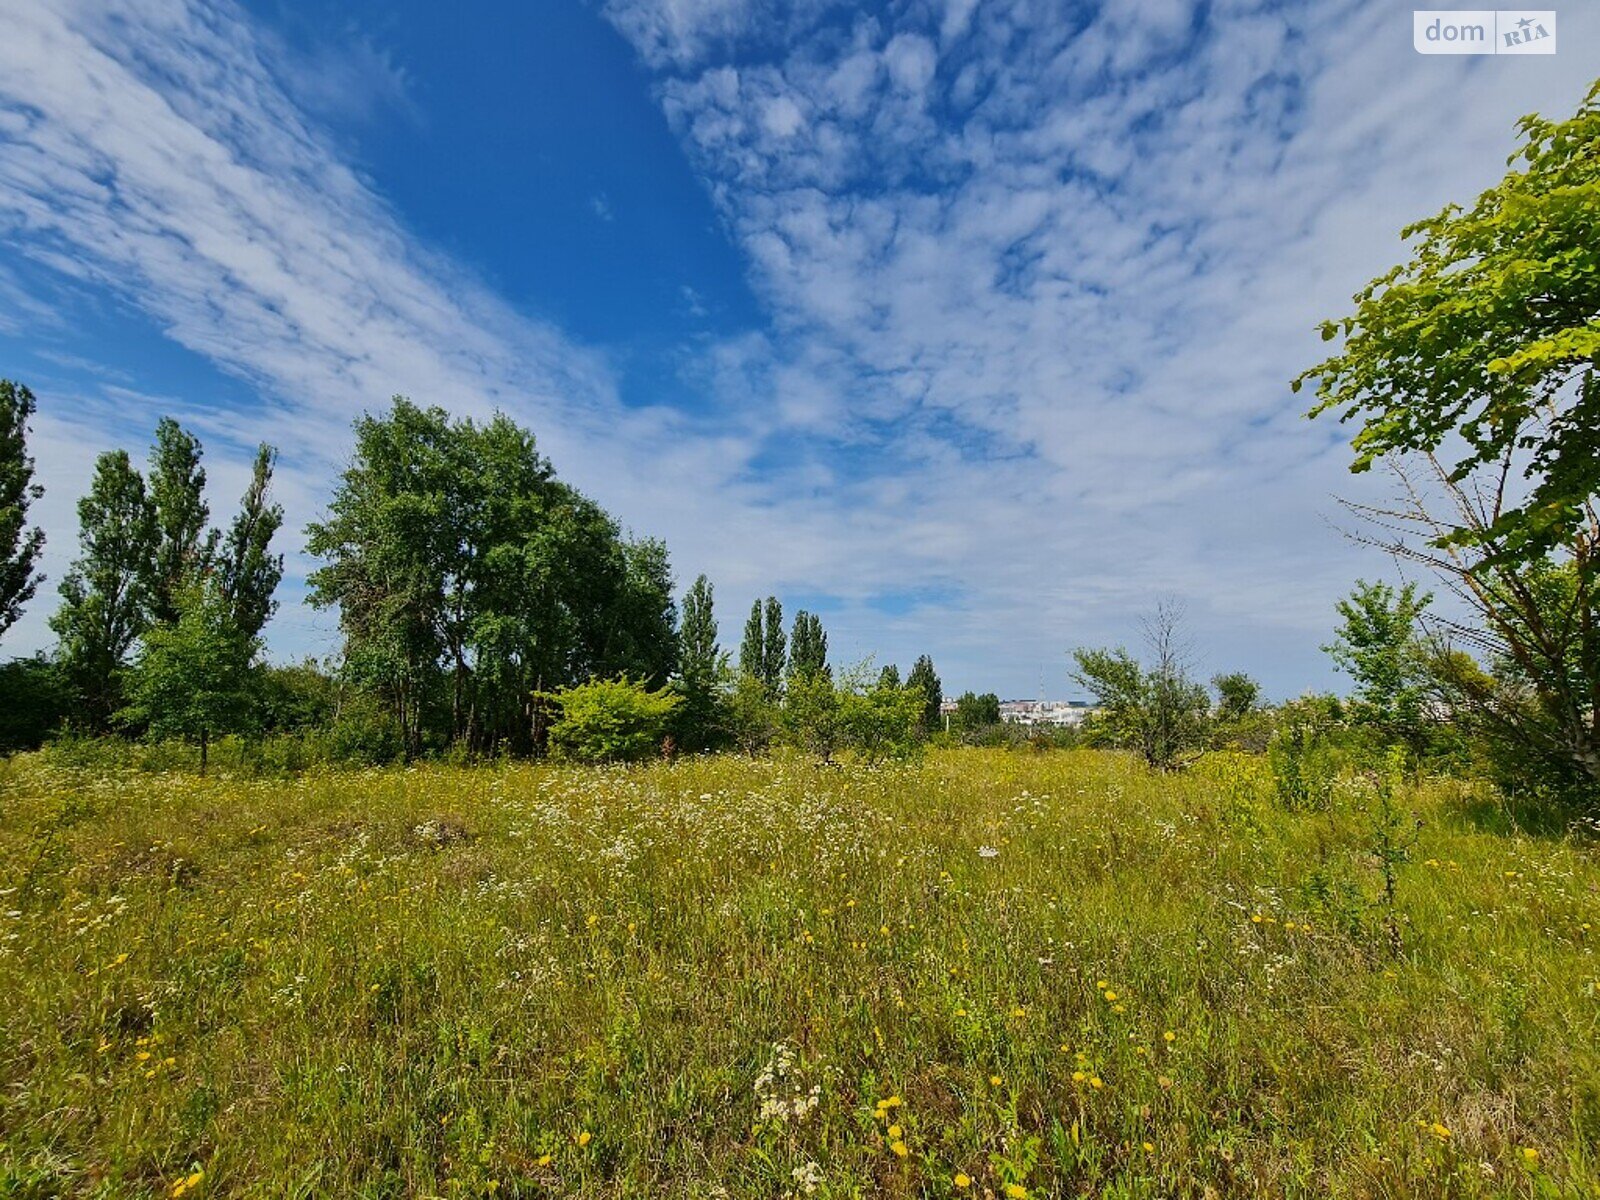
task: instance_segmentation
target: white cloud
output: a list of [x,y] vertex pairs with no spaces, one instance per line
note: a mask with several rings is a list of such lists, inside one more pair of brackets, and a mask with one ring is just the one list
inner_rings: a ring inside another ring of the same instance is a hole
[[[1515,60],[1425,60],[1411,52],[1408,16],[1374,0],[1293,9],[1241,0],[1201,6],[1176,0],[1085,7],[1020,0],[858,22],[847,38],[829,23],[767,39],[753,17],[736,62],[713,51],[677,59],[658,81],[664,109],[749,257],[754,282],[773,313],[777,367],[764,371],[779,417],[804,434],[838,419],[835,452],[815,455],[838,489],[845,545],[864,543],[878,526],[906,581],[946,598],[898,624],[906,638],[937,636],[970,648],[961,670],[1011,679],[1078,640],[1131,635],[1134,614],[1161,592],[1182,594],[1220,665],[1241,664],[1279,681],[1316,670],[1334,598],[1359,571],[1385,570],[1327,528],[1332,494],[1371,486],[1345,474],[1344,430],[1305,421],[1286,381],[1322,355],[1313,324],[1344,309],[1353,290],[1402,253],[1394,234],[1404,223],[1487,186],[1501,171],[1520,112],[1569,112],[1584,91],[1600,20],[1584,9],[1563,26],[1563,56],[1530,68]],[[806,106],[811,136],[778,147],[750,114],[788,95]],[[834,587],[848,597],[871,598],[835,568]],[[857,446],[875,446],[863,479]],[[876,49],[889,79],[865,68]],[[932,36],[947,48],[935,75]]]

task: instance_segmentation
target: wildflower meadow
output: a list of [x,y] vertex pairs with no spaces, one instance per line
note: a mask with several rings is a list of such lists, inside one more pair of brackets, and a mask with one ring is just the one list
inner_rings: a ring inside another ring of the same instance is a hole
[[1348,776],[1318,810],[1284,808],[1260,759],[1214,753],[1185,774],[1160,775],[1120,752],[953,749],[885,767],[725,755],[627,767],[533,764],[314,772],[277,780],[104,770],[23,754],[0,767],[0,1196],[507,1197],[1585,1196],[1600,1188],[1600,845],[1585,826],[1526,826],[1482,784]]

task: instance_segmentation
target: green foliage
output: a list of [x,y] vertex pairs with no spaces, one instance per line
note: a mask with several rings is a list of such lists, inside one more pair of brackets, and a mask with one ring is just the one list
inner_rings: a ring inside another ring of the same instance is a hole
[[1239,723],[1257,709],[1261,691],[1259,683],[1247,674],[1240,672],[1217,674],[1212,680],[1212,686],[1217,694],[1217,719],[1225,723]]
[[844,743],[846,730],[842,700],[833,680],[826,672],[803,670],[790,676],[779,718],[779,726],[785,743],[828,761]]
[[957,698],[954,717],[957,728],[964,733],[974,733],[985,728],[1000,724],[1001,718],[999,697],[994,693],[976,694],[969,690]]
[[906,680],[907,686],[919,691],[924,699],[919,724],[923,736],[929,736],[940,729],[940,711],[943,700],[942,683],[929,656],[921,655],[916,660]]
[[745,753],[753,756],[764,752],[776,738],[778,730],[779,708],[765,680],[746,671],[739,671],[727,696],[727,713],[731,736],[735,744]]
[[255,690],[260,727],[268,733],[282,733],[324,728],[334,723],[348,697],[342,694],[346,690],[338,679],[310,658],[299,663],[284,665],[265,665],[258,668]]
[[713,749],[724,745],[729,731],[723,688],[728,671],[727,657],[717,643],[717,625],[714,614],[714,588],[703,573],[694,581],[685,597],[678,636],[679,652],[679,685],[683,700],[677,716],[675,739],[682,748],[693,751]]
[[890,662],[881,669],[878,682],[881,686],[899,688],[902,684],[900,673],[896,664]]
[[28,424],[35,412],[36,399],[27,387],[7,379],[0,379],[0,637],[19,619],[25,604],[34,597],[40,578],[36,567],[46,539],[41,528],[27,528],[29,507],[43,496],[43,488],[34,482],[34,461],[27,451]]
[[126,657],[148,623],[150,575],[157,539],[155,515],[139,473],[134,469],[125,450],[100,454],[89,493],[79,501],[80,554],[59,586],[62,603],[49,622],[59,638],[58,656],[65,676],[83,699],[83,719],[92,729],[105,730],[121,702],[121,680]]
[[73,711],[73,690],[56,663],[41,656],[13,660],[0,665],[0,754],[36,749],[67,722]]
[[1418,753],[1426,743],[1430,724],[1425,711],[1430,685],[1426,664],[1427,654],[1417,626],[1433,597],[1418,593],[1415,583],[1406,583],[1397,591],[1387,584],[1359,581],[1350,597],[1336,603],[1343,621],[1330,645],[1324,647],[1339,669],[1350,675],[1356,685],[1351,710],[1356,722],[1369,725],[1390,741],[1401,742]]
[[214,578],[192,583],[177,598],[176,620],[153,625],[143,635],[138,659],[129,677],[128,702],[118,716],[126,724],[144,729],[155,739],[178,738],[199,745],[203,772],[211,737],[245,730],[254,724],[255,711],[251,667],[259,644],[234,626],[231,607]]
[[668,557],[660,542],[626,540],[612,517],[558,479],[528,433],[500,414],[482,426],[396,398],[390,413],[357,421],[355,459],[342,476],[325,521],[310,526],[308,548],[328,563],[311,575],[313,604],[339,607],[347,676],[385,699],[410,756],[429,744],[459,742],[476,753],[538,748],[542,717],[533,694],[588,679],[623,673],[657,687],[677,668],[676,615]]
[[1331,750],[1326,729],[1313,720],[1295,719],[1291,716],[1280,721],[1268,744],[1267,757],[1273,780],[1276,799],[1287,810],[1296,812],[1325,810],[1331,805],[1338,776],[1337,761]]
[[268,500],[277,451],[262,443],[252,465],[251,479],[235,518],[216,557],[222,591],[228,600],[233,624],[244,637],[257,637],[276,608],[275,591],[283,576],[284,556],[271,554],[270,546],[283,521],[283,507]]
[[162,417],[158,423],[148,474],[150,503],[156,539],[147,568],[146,594],[150,621],[167,625],[177,620],[182,596],[198,576],[208,573],[218,537],[208,531],[209,509],[204,497],[206,474],[201,462],[202,443],[170,417]]
[[764,608],[764,626],[761,665],[761,676],[772,693],[776,694],[781,690],[785,675],[787,656],[781,603],[774,597],[768,596]]
[[1386,272],[1357,294],[1354,314],[1323,325],[1324,338],[1345,337],[1341,350],[1294,381],[1317,380],[1316,414],[1332,410],[1363,423],[1354,440],[1356,471],[1398,451],[1449,454],[1448,474],[1459,482],[1479,467],[1497,468],[1525,449],[1533,486],[1523,501],[1500,510],[1486,528],[1451,521],[1440,541],[1490,546],[1506,561],[1534,561],[1564,543],[1593,519],[1588,507],[1600,490],[1600,234],[1595,196],[1600,186],[1600,88],[1597,83],[1572,119],[1558,122],[1531,115],[1518,124],[1523,140],[1504,179],[1467,208],[1453,205],[1403,231],[1414,242],[1412,259]]
[[842,681],[838,692],[839,716],[843,742],[864,761],[874,763],[889,759],[906,760],[920,752],[923,742],[920,726],[924,698],[920,690],[880,678],[869,686],[864,686],[859,675]]
[[550,728],[550,743],[554,756],[589,763],[636,761],[659,754],[682,698],[666,687],[653,691],[643,682],[621,677],[614,679],[598,679],[559,690],[548,697],[559,707],[559,715]]
[[827,636],[818,617],[801,609],[796,615],[789,646],[788,675],[790,679],[803,675],[824,675],[830,673],[827,658]]
[[1153,661],[1147,669],[1123,649],[1079,649],[1072,651],[1076,668],[1071,677],[1092,694],[1100,711],[1092,729],[1106,743],[1135,750],[1149,766],[1161,770],[1174,770],[1189,764],[1205,746],[1211,729],[1211,701],[1204,687],[1190,679],[1178,639],[1179,610],[1164,605],[1145,627]]

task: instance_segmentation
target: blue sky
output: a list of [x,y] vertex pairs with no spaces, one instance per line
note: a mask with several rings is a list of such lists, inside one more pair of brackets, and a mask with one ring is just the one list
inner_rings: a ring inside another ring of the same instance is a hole
[[304,608],[300,528],[319,513],[348,447],[349,420],[398,392],[470,415],[503,408],[534,429],[559,470],[638,532],[667,538],[681,583],[710,574],[728,644],[753,596],[771,591],[823,613],[837,659],[934,657],[950,688],[1064,694],[1071,645],[1137,641],[1139,618],[1166,596],[1184,601],[1200,670],[1251,670],[1278,696],[1334,682],[1322,654],[1334,601],[1356,577],[1393,571],[1339,535],[1336,496],[1372,497],[1384,482],[1346,474],[1345,430],[1304,420],[1286,382],[1322,352],[1313,326],[1399,255],[1398,228],[1496,179],[1521,112],[1570,112],[1590,81],[1600,17],[1592,7],[1560,11],[1560,54],[1528,58],[1418,57],[1411,48],[1411,9],[1379,2],[947,0],[867,6],[815,0],[612,0],[477,4],[0,0],[0,373],[28,381],[42,401],[36,432],[51,579],[5,649],[43,648],[55,587],[75,546],[74,503],[101,448],[143,448],[160,413],[178,415],[206,440],[216,514],[232,507],[256,440],[280,446],[290,572],[269,640],[278,658],[337,649],[333,618]]

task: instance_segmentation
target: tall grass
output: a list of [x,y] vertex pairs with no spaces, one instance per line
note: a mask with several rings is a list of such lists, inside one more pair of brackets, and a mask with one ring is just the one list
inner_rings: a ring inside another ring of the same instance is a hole
[[[1463,784],[1432,784],[1393,795],[1346,780],[1323,812],[1285,812],[1258,761],[1215,756],[1184,776],[1156,777],[1117,754],[960,750],[881,770],[714,757],[624,770],[519,765],[310,774],[279,781],[67,767],[24,756],[0,767],[0,1196],[1388,1196],[1589,1195],[1600,1185],[1600,858],[1587,834],[1523,834]],[[1399,845],[1391,905],[1380,868],[1384,845]],[[1382,841],[1398,805],[1407,837]]]

